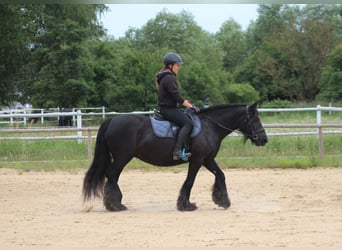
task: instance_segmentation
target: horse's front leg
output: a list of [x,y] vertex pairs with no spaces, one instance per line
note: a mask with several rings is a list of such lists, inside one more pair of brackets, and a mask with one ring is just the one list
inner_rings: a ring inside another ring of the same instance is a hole
[[222,171],[214,160],[210,160],[209,162],[204,163],[204,165],[209,171],[215,175],[215,182],[213,186],[212,197],[213,200],[217,205],[226,209],[230,206],[230,202],[226,186],[225,177],[224,173]]
[[181,188],[177,202],[177,207],[179,211],[192,211],[197,209],[197,207],[195,203],[191,203],[190,200],[190,195],[192,187],[193,187],[194,181],[198,172],[200,168],[201,164],[190,163],[189,166],[187,175],[186,179]]

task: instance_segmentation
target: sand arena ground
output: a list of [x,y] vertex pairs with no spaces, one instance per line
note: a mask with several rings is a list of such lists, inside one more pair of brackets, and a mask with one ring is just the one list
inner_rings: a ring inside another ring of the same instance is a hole
[[199,209],[193,212],[180,212],[176,210],[176,201],[179,190],[186,176],[186,169],[175,168],[165,171],[159,171],[124,169],[119,183],[124,196],[122,201],[130,210],[122,212],[107,212],[103,207],[101,198],[83,205],[81,194],[82,182],[85,170],[65,172],[26,172],[8,169],[0,169],[0,202],[1,225],[0,232],[0,243],[2,247],[31,246],[47,246],[60,247],[64,246],[89,247],[107,246],[126,247],[222,247],[226,246],[243,247],[267,246],[276,247],[280,246],[291,247],[342,247],[342,168],[318,168],[306,170],[292,169],[275,169],[255,170],[225,169],[227,185],[232,204],[231,208],[225,210],[216,206],[211,199],[211,187],[215,178],[206,170],[200,170],[192,190],[191,201],[198,205]]

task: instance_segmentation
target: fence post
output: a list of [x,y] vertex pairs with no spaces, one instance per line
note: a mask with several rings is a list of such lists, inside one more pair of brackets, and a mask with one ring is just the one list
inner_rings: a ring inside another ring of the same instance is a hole
[[41,124],[44,124],[44,109],[41,109]]
[[319,146],[319,155],[321,160],[323,157],[323,134],[322,127],[320,126],[322,121],[322,117],[321,115],[322,111],[321,110],[321,106],[319,105],[317,105],[317,112],[316,116],[318,128],[318,132]]
[[[72,118],[73,125],[75,128],[75,123],[77,122],[78,125],[78,120],[76,121],[77,118],[77,116],[75,120],[75,115],[73,115],[73,120]],[[75,108],[72,108],[72,112],[75,112]]]
[[102,117],[104,121],[105,118],[105,106],[102,106]]
[[24,127],[26,127],[27,123],[27,113],[25,108],[23,111],[24,115],[25,115],[23,119]]
[[[77,110],[77,127],[78,129],[82,129],[82,115],[81,110]],[[77,133],[78,141],[79,144],[82,143],[82,131],[78,131]]]
[[332,115],[332,109],[331,111],[332,104],[333,103],[329,102],[329,115]]
[[12,128],[13,125],[13,113],[11,109],[10,112],[10,116],[11,114],[10,119],[10,124]]
[[321,125],[321,118],[322,120],[321,115],[321,106],[319,105],[318,104],[316,108],[317,112],[316,110],[316,115],[317,125]]

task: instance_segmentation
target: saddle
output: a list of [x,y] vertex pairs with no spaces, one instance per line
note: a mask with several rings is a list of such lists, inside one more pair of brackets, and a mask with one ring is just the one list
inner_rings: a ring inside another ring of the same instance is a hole
[[[154,116],[150,118],[154,134],[159,137],[173,138],[177,138],[176,137],[180,129],[180,127],[164,118],[158,109],[154,109]],[[190,134],[190,138],[192,138],[198,135],[201,130],[201,122],[199,118],[194,112],[191,112],[187,109],[183,111],[193,120],[194,125],[192,130]]]

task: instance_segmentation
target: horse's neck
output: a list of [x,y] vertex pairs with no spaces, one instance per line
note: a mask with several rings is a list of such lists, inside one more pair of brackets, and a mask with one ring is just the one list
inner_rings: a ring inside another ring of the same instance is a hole
[[222,128],[226,128],[226,133],[228,134],[232,132],[233,130],[237,129],[241,120],[245,115],[246,114],[246,110],[244,106],[240,106],[242,107],[235,107],[225,108],[214,110],[212,110],[206,114],[205,113],[205,117],[213,123]]

